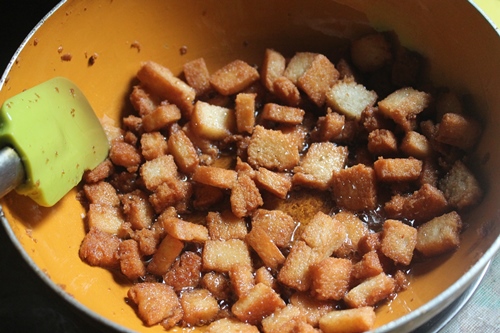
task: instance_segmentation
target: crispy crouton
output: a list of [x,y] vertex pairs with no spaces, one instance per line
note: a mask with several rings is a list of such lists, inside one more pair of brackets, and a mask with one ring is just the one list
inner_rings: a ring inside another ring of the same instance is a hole
[[308,292],[295,292],[290,296],[289,301],[294,306],[299,308],[305,317],[307,323],[316,327],[318,326],[319,320],[322,316],[329,312],[334,310],[335,303],[330,300],[326,301],[321,301],[311,297]]
[[304,110],[299,108],[287,106],[283,106],[275,103],[266,103],[262,111],[261,115],[262,119],[285,124],[296,125],[301,124],[303,120],[305,112]]
[[349,307],[356,308],[367,306],[373,306],[390,295],[394,291],[395,283],[393,279],[384,273],[383,272],[373,277],[369,278],[350,290],[344,298],[344,300]]
[[146,268],[144,263],[141,257],[138,244],[134,239],[128,239],[121,242],[118,253],[120,260],[120,269],[123,274],[132,280],[138,279],[146,274]]
[[275,333],[292,332],[296,332],[296,328],[300,323],[304,321],[304,316],[301,312],[300,308],[296,307],[292,305],[288,304],[286,307],[279,309],[271,315],[267,317],[262,320],[262,328],[265,333]]
[[171,266],[184,248],[184,243],[181,241],[167,234],[163,239],[157,249],[151,260],[147,266],[147,270],[152,273],[159,275],[163,275],[169,270]]
[[183,66],[183,71],[186,81],[195,91],[197,97],[203,96],[208,93],[211,89],[210,78],[210,74],[206,65],[204,58],[199,58],[185,63]]
[[278,281],[291,288],[300,291],[305,291],[310,288],[311,284],[310,266],[316,262],[317,262],[317,256],[313,249],[304,242],[300,240],[295,242],[288,255],[283,266],[279,272],[278,277]]
[[278,99],[287,105],[297,107],[301,103],[302,99],[300,92],[296,85],[287,77],[281,76],[274,80],[273,87],[274,93]]
[[140,251],[142,255],[149,256],[155,253],[157,248],[159,244],[161,239],[160,239],[163,235],[162,231],[154,227],[150,229],[145,229],[135,230],[130,237],[138,242]]
[[197,254],[191,251],[187,251],[182,253],[178,259],[173,264],[163,277],[165,283],[173,287],[176,292],[180,292],[188,288],[194,288],[199,285],[201,278],[202,258]]
[[369,133],[368,137],[368,141],[367,148],[370,153],[376,156],[390,156],[395,155],[398,151],[398,144],[397,139],[393,132],[389,130],[385,129],[375,129]]
[[312,283],[311,288],[311,292],[313,296],[320,300],[342,300],[349,288],[352,266],[352,261],[345,259],[330,257],[328,257],[311,266],[311,277]]
[[479,203],[483,195],[483,192],[473,173],[466,167],[464,163],[460,161],[456,161],[449,172],[439,181],[439,187],[443,192],[449,204],[458,209],[462,209],[473,206]]
[[125,142],[116,141],[112,143],[110,150],[109,155],[110,160],[116,165],[122,166],[126,168],[131,172],[135,172],[139,166],[141,162],[141,157],[140,153],[137,148],[132,145]]
[[257,324],[264,318],[272,314],[277,310],[286,306],[284,301],[273,289],[263,283],[259,283],[254,286],[247,294],[240,298],[234,304],[231,309],[233,313],[239,320],[252,324]]
[[284,199],[287,197],[288,193],[292,187],[292,176],[288,173],[274,172],[262,167],[259,167],[256,173],[255,181],[258,187],[262,188],[273,194],[279,198]]
[[340,146],[330,142],[321,142],[317,143],[312,143],[307,152],[301,160],[299,165],[294,168],[293,184],[316,188],[320,190],[325,190],[329,188],[334,174],[344,168],[348,155],[348,147]]
[[375,171],[378,180],[386,182],[398,182],[413,181],[418,179],[421,173],[422,169],[422,161],[409,157],[411,158],[380,158],[375,162],[373,167]]
[[222,212],[209,212],[206,217],[207,227],[209,232],[210,238],[213,240],[244,239],[248,232],[247,229],[245,219],[237,217],[229,210],[225,210]]
[[338,249],[334,251],[334,254],[340,257],[349,257],[353,253],[358,252],[358,244],[361,238],[368,234],[369,232],[368,226],[359,218],[351,212],[347,211],[341,211],[333,216],[334,219],[339,222],[344,226],[347,236],[345,241]]
[[304,227],[302,232],[300,235],[300,239],[306,242],[317,254],[319,259],[327,258],[345,242],[347,234],[346,229],[343,224],[334,218],[320,211],[313,216],[313,217]]
[[325,116],[318,118],[317,124],[315,129],[312,134],[318,136],[318,141],[331,141],[338,138],[342,134],[345,124],[345,116],[331,110],[329,107]]
[[241,60],[236,60],[219,69],[210,76],[210,82],[215,89],[222,95],[232,95],[242,91],[260,78],[258,71],[247,63]]
[[159,64],[152,61],[147,61],[142,65],[137,74],[137,76],[143,85],[144,85],[163,100],[167,100],[171,103],[177,105],[181,110],[184,116],[189,120],[196,95],[196,91],[186,83],[173,75],[173,73],[167,68]]
[[109,267],[113,268],[118,266],[119,260],[118,252],[120,244],[120,239],[115,235],[110,234],[92,226],[89,231],[85,236],[80,246],[79,253],[79,257],[85,262],[92,266]]
[[139,316],[147,326],[151,326],[160,323],[167,329],[176,325],[181,319],[183,315],[182,307],[176,294],[171,287],[162,283],[150,282],[136,284],[130,288],[127,294],[128,298],[137,306]]
[[387,257],[391,259],[396,263],[406,265],[410,265],[417,240],[417,229],[405,224],[401,221],[388,219],[384,222],[383,227],[381,246],[381,252]]
[[195,104],[192,114],[191,125],[192,130],[198,135],[209,140],[222,140],[235,132],[236,121],[235,120],[235,114],[234,110],[224,107],[211,104],[198,100]]
[[282,54],[277,51],[270,49],[266,49],[263,62],[261,68],[261,79],[263,84],[269,92],[274,92],[274,81],[283,75],[286,65],[286,59]]
[[168,150],[168,146],[166,138],[159,132],[155,132],[147,133],[142,134],[140,139],[141,153],[145,160],[149,161],[166,154]]
[[416,116],[420,113],[430,104],[431,98],[430,94],[416,90],[410,87],[402,88],[392,93],[384,99],[378,102],[379,110],[386,116],[392,119],[406,131],[414,130],[416,127]]
[[219,312],[219,306],[216,299],[212,296],[208,290],[204,289],[191,289],[183,292],[180,296],[180,302],[184,314],[182,320],[184,325],[189,326],[198,326],[205,325],[215,320]]
[[376,196],[376,188],[375,173],[373,168],[361,164],[359,164],[339,171],[333,176],[332,183],[334,200],[336,200],[338,206],[353,211],[357,211],[367,209],[374,209],[377,203]]
[[272,240],[275,245],[281,248],[288,246],[292,238],[296,225],[294,219],[288,214],[280,210],[273,210],[259,209],[252,215],[252,227],[261,228],[265,230]]
[[351,45],[351,57],[354,64],[361,72],[373,72],[383,67],[392,61],[393,58],[390,44],[383,34],[377,33],[370,34],[353,41]]
[[431,153],[431,147],[429,142],[427,138],[423,135],[417,132],[413,131],[407,131],[401,142],[400,147],[401,151],[407,155],[420,159],[424,159],[429,157]]
[[154,211],[150,204],[148,200],[148,195],[141,191],[137,190],[127,194],[121,194],[120,199],[123,206],[123,211],[125,215],[126,219],[131,225],[133,229],[141,229],[150,227],[153,221],[154,217]]
[[254,129],[247,151],[248,155],[248,161],[254,168],[263,167],[272,170],[283,171],[290,170],[297,165],[300,159],[299,150],[297,144],[290,134],[285,134],[278,130],[266,129],[258,124]]
[[384,271],[380,261],[379,256],[376,250],[372,250],[364,254],[360,261],[354,264],[352,268],[351,275],[354,280],[363,280],[377,275]]
[[219,188],[224,189],[228,189],[232,188],[235,184],[237,179],[237,172],[233,170],[229,169],[225,169],[217,167],[211,166],[198,166],[192,176],[192,180],[202,184],[208,185]]
[[268,268],[264,266],[259,267],[255,272],[255,284],[259,283],[263,283],[276,290],[278,290],[278,285],[276,280]]
[[117,234],[120,228],[124,222],[124,217],[122,211],[119,207],[115,207],[106,205],[94,204],[90,204],[86,217],[89,228],[96,228],[102,231],[106,232],[110,234]]
[[248,216],[252,214],[257,208],[263,205],[263,200],[258,188],[253,180],[248,175],[243,172],[239,172],[237,179],[234,185],[231,190],[230,201],[232,211],[235,216],[240,217]]
[[155,191],[160,185],[168,180],[177,179],[178,175],[177,166],[172,155],[163,155],[153,160],[145,162],[141,167],[140,170],[141,177],[143,178],[146,188],[151,191]]
[[235,111],[236,123],[237,129],[239,133],[252,133],[255,122],[255,100],[257,95],[254,93],[238,93],[235,99]]
[[416,248],[418,251],[429,257],[438,255],[455,249],[459,246],[460,238],[459,238],[462,225],[462,222],[460,217],[455,210],[451,212],[437,217],[419,226],[417,235]]
[[316,54],[313,59],[309,67],[305,70],[303,74],[298,77],[296,85],[312,100],[312,102],[318,106],[324,105],[327,93],[334,84],[339,79],[339,74],[334,65],[330,62],[328,58],[321,54]]
[[207,327],[206,332],[207,333],[233,332],[244,333],[260,333],[257,327],[253,325],[246,323],[226,318],[223,318],[213,322]]
[[173,157],[179,169],[183,172],[189,174],[193,173],[196,168],[200,163],[198,155],[196,149],[190,139],[180,127],[180,126],[176,124],[170,127],[170,135],[168,139],[168,148],[170,153]]
[[335,111],[346,116],[347,117],[353,119],[360,119],[362,113],[365,109],[374,105],[378,97],[376,93],[367,89],[362,85],[355,82],[351,76],[343,80],[338,81],[326,92],[326,103]]
[[229,271],[229,277],[231,285],[235,294],[239,298],[245,295],[254,287],[255,283],[252,266],[250,266],[235,264],[237,265],[233,265]]
[[83,179],[86,184],[90,184],[97,183],[107,178],[113,174],[115,170],[113,163],[111,162],[109,158],[107,158],[102,162],[95,168],[91,170],[86,170],[83,175]]
[[105,206],[111,206],[116,207],[120,205],[120,200],[116,190],[111,184],[105,181],[101,181],[96,183],[90,184],[85,184],[83,188],[86,197],[90,204],[97,204]]
[[320,318],[319,326],[323,333],[358,333],[368,331],[374,328],[376,316],[374,309],[371,307],[361,307],[354,309],[338,310],[332,311]]
[[398,194],[392,197],[391,200],[385,203],[384,209],[389,218],[400,219],[405,218],[410,220],[414,220],[418,223],[424,222],[435,216],[443,214],[449,207],[448,203],[444,195],[440,190],[429,184],[423,184],[420,189],[409,195],[400,195]]
[[216,299],[221,300],[228,300],[231,292],[231,288],[229,278],[223,273],[211,271],[203,275],[200,284],[202,287],[207,289]]
[[466,151],[468,151],[475,146],[481,133],[481,126],[476,120],[459,114],[451,113],[445,113],[438,125],[437,132],[435,137],[437,141],[457,147]]
[[153,111],[142,117],[142,123],[143,127],[146,132],[151,132],[160,130],[165,128],[169,125],[174,123],[181,119],[181,112],[178,107],[174,104],[162,104]]
[[305,72],[309,69],[317,54],[308,52],[297,52],[290,60],[285,69],[283,75],[289,79],[295,84],[297,84],[299,77],[303,76]]
[[141,86],[136,84],[133,88],[129,98],[133,107],[138,112],[141,117],[155,110],[160,103],[159,97],[152,95]]
[[277,270],[279,266],[283,264],[285,260],[284,256],[276,245],[271,238],[264,228],[256,226],[255,225],[246,237],[246,241],[254,250],[259,256],[261,258],[265,265],[273,269]]
[[205,244],[202,257],[203,259],[203,269],[208,270],[213,270],[219,272],[228,272],[233,265],[242,265],[251,266],[251,262],[249,250],[247,245],[244,241],[237,239],[232,239],[228,240],[208,240]]
[[192,191],[192,187],[191,183],[177,178],[170,178],[172,179],[167,179],[155,189],[154,193],[149,196],[149,200],[153,207],[156,213],[162,213],[167,207],[173,206],[180,212],[185,212],[188,207],[188,202],[191,196]]

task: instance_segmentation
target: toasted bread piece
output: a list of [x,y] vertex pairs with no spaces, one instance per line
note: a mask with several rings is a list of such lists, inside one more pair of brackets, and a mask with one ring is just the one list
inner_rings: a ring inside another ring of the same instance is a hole
[[341,211],[332,217],[344,226],[347,234],[346,240],[344,242],[334,253],[336,255],[340,257],[350,257],[354,253],[358,252],[358,245],[360,241],[363,237],[369,233],[369,229],[367,225],[358,217],[354,213],[347,211]]
[[346,229],[343,224],[334,218],[322,212],[317,212],[309,222],[305,225],[299,238],[307,243],[317,254],[319,259],[327,258],[345,242],[347,235]]
[[349,291],[344,298],[344,300],[349,307],[356,308],[371,306],[388,297],[395,289],[395,281],[383,272],[375,276],[367,279]]
[[235,60],[219,69],[210,76],[210,82],[215,89],[222,95],[232,95],[242,91],[260,78],[258,71],[247,63],[241,60]]
[[229,272],[229,271],[233,265],[242,265],[251,266],[251,262],[249,250],[247,245],[244,241],[237,239],[232,239],[228,240],[208,240],[205,244],[202,259],[203,257],[203,270],[213,270],[219,272]]
[[157,249],[151,260],[147,266],[148,271],[154,274],[161,275],[165,274],[170,268],[180,254],[184,247],[184,242],[181,241],[167,234],[163,239]]
[[224,189],[229,189],[233,187],[236,182],[237,178],[237,172],[233,170],[221,168],[213,166],[205,166],[199,165],[195,170],[192,176],[192,180],[202,184],[208,185],[219,188]]
[[467,167],[462,161],[456,161],[448,172],[439,182],[438,186],[439,186],[450,205],[458,209],[463,209],[477,205],[483,196],[483,191],[479,183],[472,172]]
[[377,201],[376,198],[376,186],[375,173],[373,168],[361,164],[359,164],[339,171],[333,176],[332,183],[334,200],[336,200],[338,206],[353,211],[357,211],[367,209],[374,209]]
[[417,240],[417,229],[402,222],[397,220],[388,219],[384,222],[381,243],[381,252],[387,257],[391,259],[396,263],[404,265],[410,265]]
[[234,110],[224,107],[211,104],[198,100],[194,106],[192,114],[191,125],[192,130],[198,135],[209,140],[221,140],[235,132],[236,124]]
[[119,257],[118,252],[121,241],[117,236],[101,230],[95,227],[90,227],[89,231],[85,236],[80,246],[79,253],[79,257],[85,262],[92,266],[108,267],[115,268],[119,266]]
[[189,138],[185,133],[180,127],[179,125],[175,124],[170,127],[170,135],[168,139],[168,148],[170,153],[173,157],[180,171],[188,174],[192,174],[200,163],[197,151],[195,147]]
[[259,209],[252,215],[252,227],[263,228],[275,245],[281,248],[285,247],[289,245],[296,227],[296,224],[293,218],[288,214],[280,210],[273,210]]
[[239,172],[235,183],[231,190],[230,201],[232,211],[235,216],[240,217],[249,216],[259,207],[263,205],[263,200],[259,190],[256,185],[253,179],[248,175],[243,172]]
[[233,332],[244,333],[259,333],[259,329],[255,326],[250,324],[234,320],[227,318],[223,318],[213,322],[207,327],[206,332],[207,333]]
[[330,89],[338,79],[340,74],[328,58],[321,54],[316,54],[313,59],[310,65],[303,74],[298,77],[296,85],[307,95],[312,102],[318,106],[323,106],[326,100],[326,96]]
[[333,110],[342,114],[351,119],[360,119],[362,113],[365,109],[374,105],[378,97],[376,92],[368,90],[366,87],[354,81],[352,77],[345,78],[347,79],[337,81],[326,93],[326,102]]
[[172,155],[163,155],[153,160],[147,161],[141,166],[140,170],[140,174],[142,178],[147,189],[151,191],[155,191],[161,184],[169,180],[176,180],[178,176],[177,166]]
[[456,249],[460,243],[460,234],[462,226],[462,222],[460,217],[456,211],[451,212],[437,217],[419,226],[417,234],[416,249],[420,252],[429,257],[438,255]]
[[274,83],[276,79],[282,76],[285,70],[286,66],[286,60],[284,56],[279,52],[272,49],[266,49],[263,62],[261,68],[261,78],[262,82],[266,89],[272,93],[274,92]]
[[379,256],[376,250],[372,250],[364,254],[361,260],[353,264],[352,271],[352,275],[351,275],[354,280],[363,280],[377,275],[384,271],[380,261]]
[[284,256],[263,227],[254,226],[247,236],[246,241],[254,250],[259,256],[266,266],[272,269],[277,270],[279,266],[283,264],[285,260],[285,256]]
[[314,298],[310,296],[309,292],[294,292],[289,299],[289,303],[301,309],[302,314],[303,313],[308,324],[318,327],[319,319],[324,315],[329,312],[334,310],[335,303],[330,300],[326,301],[321,301]]
[[190,251],[186,251],[182,253],[163,277],[165,283],[173,287],[176,292],[181,292],[186,289],[190,289],[198,287],[201,279],[201,275],[202,261],[201,256],[194,252]]
[[123,212],[127,220],[131,225],[132,229],[141,229],[150,227],[152,225],[154,217],[154,211],[150,203],[149,203],[147,194],[141,191],[137,190],[127,194],[120,194],[120,200],[123,206]]
[[149,161],[161,156],[165,155],[168,151],[168,147],[167,140],[160,132],[156,131],[154,132],[146,133],[142,134],[140,139],[141,153],[145,160]]
[[317,256],[313,249],[303,241],[300,240],[295,242],[288,255],[283,266],[279,272],[278,277],[278,281],[291,288],[300,291],[307,291],[311,285],[311,281],[310,266],[318,261]]
[[305,320],[304,316],[301,312],[300,308],[296,307],[292,305],[288,304],[286,307],[279,309],[272,315],[267,317],[262,320],[262,328],[265,333],[297,332],[297,328],[299,324]]
[[374,327],[376,316],[373,307],[362,307],[354,309],[338,310],[332,311],[320,318],[319,326],[323,333],[356,333],[368,331]]
[[367,148],[370,153],[376,156],[395,156],[398,152],[398,143],[397,139],[395,135],[392,131],[385,129],[375,129],[369,133],[368,137],[368,141]]
[[118,253],[120,260],[120,270],[128,279],[134,280],[144,276],[146,273],[146,268],[142,260],[142,257],[139,250],[139,245],[134,239],[128,239],[121,242]]
[[262,119],[263,119],[275,122],[293,125],[297,125],[302,123],[304,117],[305,111],[299,108],[287,106],[283,106],[279,104],[273,103],[266,103],[262,111],[261,115]]
[[472,118],[462,115],[454,113],[445,113],[438,125],[437,133],[435,137],[437,141],[457,147],[466,151],[471,150],[476,144],[481,134],[481,127],[478,121]]
[[245,295],[237,300],[234,304],[231,309],[233,313],[239,320],[252,324],[258,324],[265,317],[270,315],[279,309],[286,306],[283,300],[272,288],[262,283],[258,283]]
[[299,106],[302,101],[302,97],[299,90],[295,84],[289,78],[285,76],[281,76],[274,80],[273,87],[274,93],[279,100],[285,104],[291,106],[295,107]]
[[319,117],[317,123],[316,127],[312,133],[312,135],[317,136],[319,141],[330,141],[340,138],[346,125],[345,116],[340,114],[336,112],[333,112],[331,108],[327,108],[327,112],[325,116]]
[[158,219],[165,231],[166,232],[173,237],[182,241],[191,242],[203,243],[209,239],[207,227],[203,225],[183,220],[183,219],[175,217],[162,214]]
[[180,301],[183,311],[183,316],[182,321],[184,325],[191,326],[198,326],[205,325],[215,320],[219,312],[219,306],[216,299],[212,296],[208,290],[204,289],[197,289],[184,290],[180,296]]
[[255,101],[257,94],[253,93],[240,93],[236,95],[235,104],[235,112],[237,131],[240,133],[252,133],[255,123]]
[[287,197],[288,193],[292,187],[292,178],[291,174],[282,172],[274,172],[262,167],[259,167],[256,173],[255,181],[258,187],[264,189],[282,199],[284,199]]
[[238,239],[244,239],[248,233],[246,225],[246,221],[242,218],[237,217],[229,210],[225,210],[222,212],[209,212],[206,217],[207,227],[209,232],[210,238],[214,240],[219,239],[219,240]]
[[418,159],[424,159],[429,158],[432,151],[432,149],[428,139],[424,135],[419,133],[415,131],[408,131],[403,138],[400,145],[400,150],[407,155],[414,157]]
[[385,182],[402,182],[413,181],[418,179],[422,171],[422,161],[411,157],[409,158],[380,158],[375,162],[373,167],[375,171],[378,180]]
[[183,71],[186,81],[195,91],[197,97],[205,95],[211,90],[210,78],[210,74],[205,62],[204,58],[199,58],[194,60],[184,63],[183,67]]
[[89,228],[96,228],[109,234],[116,235],[124,222],[124,218],[121,208],[107,205],[95,204],[90,204],[86,217]]
[[341,300],[349,290],[352,266],[352,262],[348,259],[330,257],[324,259],[311,266],[311,280],[312,278],[311,292],[313,296],[320,300]]
[[160,130],[165,128],[169,125],[174,123],[181,119],[181,112],[178,107],[174,104],[169,104],[167,103],[159,105],[156,109],[142,117],[142,126],[146,132],[151,132]]
[[232,288],[235,294],[238,298],[242,297],[248,293],[255,285],[255,280],[253,274],[253,270],[252,266],[236,264],[237,265],[233,265],[229,271],[229,277]]

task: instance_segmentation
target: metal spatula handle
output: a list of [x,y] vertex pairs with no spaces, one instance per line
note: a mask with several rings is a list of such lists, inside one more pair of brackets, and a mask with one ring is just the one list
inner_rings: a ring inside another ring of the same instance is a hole
[[24,170],[21,159],[14,149],[9,147],[5,147],[0,150],[0,198],[2,197],[22,183],[24,179],[25,175]]

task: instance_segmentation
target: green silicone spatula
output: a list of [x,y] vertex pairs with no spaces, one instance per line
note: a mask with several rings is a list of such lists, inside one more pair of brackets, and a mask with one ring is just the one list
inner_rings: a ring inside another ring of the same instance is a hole
[[109,144],[105,133],[89,102],[77,86],[66,78],[58,77],[31,88],[5,101],[0,110],[0,198],[13,189],[20,194],[29,196],[39,205],[49,207],[56,203],[76,185],[80,182],[85,170],[93,169],[106,158],[109,150]]

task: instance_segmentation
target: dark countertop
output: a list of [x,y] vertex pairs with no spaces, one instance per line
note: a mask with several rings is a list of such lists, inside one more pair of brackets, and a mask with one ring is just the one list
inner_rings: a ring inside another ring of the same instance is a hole
[[[47,332],[56,333],[111,332],[111,330],[101,327],[92,320],[79,313],[71,306],[57,296],[28,266],[13,246],[4,229],[0,226],[0,285],[0,332]],[[465,331],[472,332],[478,331],[489,332],[499,331],[500,289],[498,282],[500,267],[500,255],[497,255],[479,288],[463,309],[441,332],[446,333]],[[1,0],[0,5],[0,13],[2,13],[2,27],[0,31],[0,73],[2,73],[18,47],[31,30],[58,2],[57,0],[44,0],[40,1],[26,0],[7,1]]]

